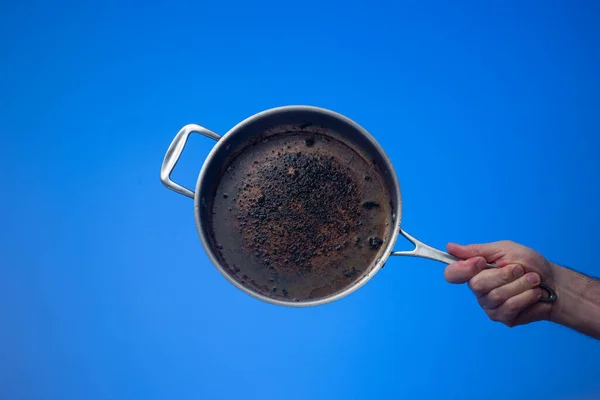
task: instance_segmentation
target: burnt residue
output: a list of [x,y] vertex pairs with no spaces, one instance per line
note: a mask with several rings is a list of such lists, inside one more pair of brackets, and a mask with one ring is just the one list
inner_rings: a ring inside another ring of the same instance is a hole
[[214,243],[225,244],[216,254],[230,274],[244,285],[268,297],[291,301],[304,301],[328,296],[351,285],[365,274],[380,256],[380,250],[390,230],[388,205],[389,197],[378,173],[371,163],[338,140],[311,129],[318,129],[307,125],[302,133],[282,131],[280,135],[263,136],[252,141],[252,145],[243,151],[238,150],[235,157],[224,166],[212,205],[211,229]]
[[369,243],[369,247],[372,249],[379,249],[383,243],[383,241],[381,238],[377,237],[369,237],[368,241]]
[[355,267],[351,267],[344,270],[344,276],[347,278],[351,278],[355,277],[358,273],[358,271]]
[[372,209],[380,206],[379,205],[379,204],[375,202],[371,201],[367,201],[363,202],[362,206],[367,209]]
[[[252,183],[247,189],[245,185],[239,190],[239,196],[243,199],[239,208],[239,220],[250,225],[252,229],[243,232],[245,246],[252,245],[256,254],[261,255],[263,264],[277,270],[311,271],[314,257],[326,257],[333,252],[338,252],[347,245],[346,232],[357,230],[356,222],[361,216],[361,200],[358,191],[347,191],[356,185],[333,156],[308,155],[301,152],[284,154],[276,159],[276,163],[266,165],[258,169]],[[262,193],[257,196],[252,196],[256,192]]]

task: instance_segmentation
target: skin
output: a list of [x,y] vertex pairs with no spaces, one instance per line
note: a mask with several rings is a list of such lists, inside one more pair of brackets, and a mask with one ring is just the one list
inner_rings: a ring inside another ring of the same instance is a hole
[[[447,281],[454,284],[467,284],[475,296],[479,304],[491,320],[513,327],[537,321],[546,320],[568,327],[596,339],[600,339],[600,281],[549,261],[539,253],[532,249],[510,241],[500,241],[491,243],[462,246],[450,242],[447,247],[448,252],[461,260],[447,266],[444,274]],[[549,295],[538,287],[541,281],[556,290],[558,298],[554,303],[539,302],[539,297]],[[486,263],[494,263],[503,268],[493,269],[485,269]]]

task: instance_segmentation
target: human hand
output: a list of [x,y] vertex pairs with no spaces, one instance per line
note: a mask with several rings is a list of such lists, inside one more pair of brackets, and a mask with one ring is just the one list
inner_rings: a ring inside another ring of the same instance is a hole
[[[521,325],[536,321],[550,319],[552,310],[552,303],[538,302],[539,298],[546,293],[538,287],[541,282],[552,286],[554,281],[554,265],[537,252],[532,249],[510,241],[501,241],[484,244],[474,244],[466,246],[450,243],[447,247],[448,252],[461,259],[447,266],[445,270],[445,278],[448,282],[456,284],[467,283],[471,290],[475,295],[480,305],[491,320],[501,322],[510,327]],[[502,268],[486,269],[486,263],[494,263]]]

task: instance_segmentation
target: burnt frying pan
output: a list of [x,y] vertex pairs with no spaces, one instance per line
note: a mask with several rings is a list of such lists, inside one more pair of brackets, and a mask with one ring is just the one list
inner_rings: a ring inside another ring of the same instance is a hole
[[[278,305],[301,307],[320,305],[337,300],[359,289],[382,268],[389,256],[413,256],[426,258],[448,264],[457,261],[456,257],[427,245],[400,229],[402,201],[398,179],[391,162],[377,141],[363,128],[347,117],[326,109],[309,106],[286,106],[267,110],[254,115],[239,123],[223,136],[195,124],[185,125],[175,137],[168,149],[161,168],[161,180],[167,188],[194,199],[194,212],[198,234],[209,259],[224,277],[242,291],[260,300]],[[194,192],[170,180],[170,176],[192,131],[218,141],[204,162]],[[394,246],[400,233],[416,246],[410,251],[393,251]],[[550,287],[541,283],[550,295],[539,300],[552,303],[557,297]],[[499,268],[493,264],[488,264],[488,268]]]

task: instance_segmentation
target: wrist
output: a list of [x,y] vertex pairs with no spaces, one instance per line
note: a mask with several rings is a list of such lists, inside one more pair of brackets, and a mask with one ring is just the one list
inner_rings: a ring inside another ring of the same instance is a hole
[[600,339],[600,282],[570,269],[552,263],[555,290],[558,296],[557,302],[552,305],[549,319],[550,321],[573,329],[593,337]]

